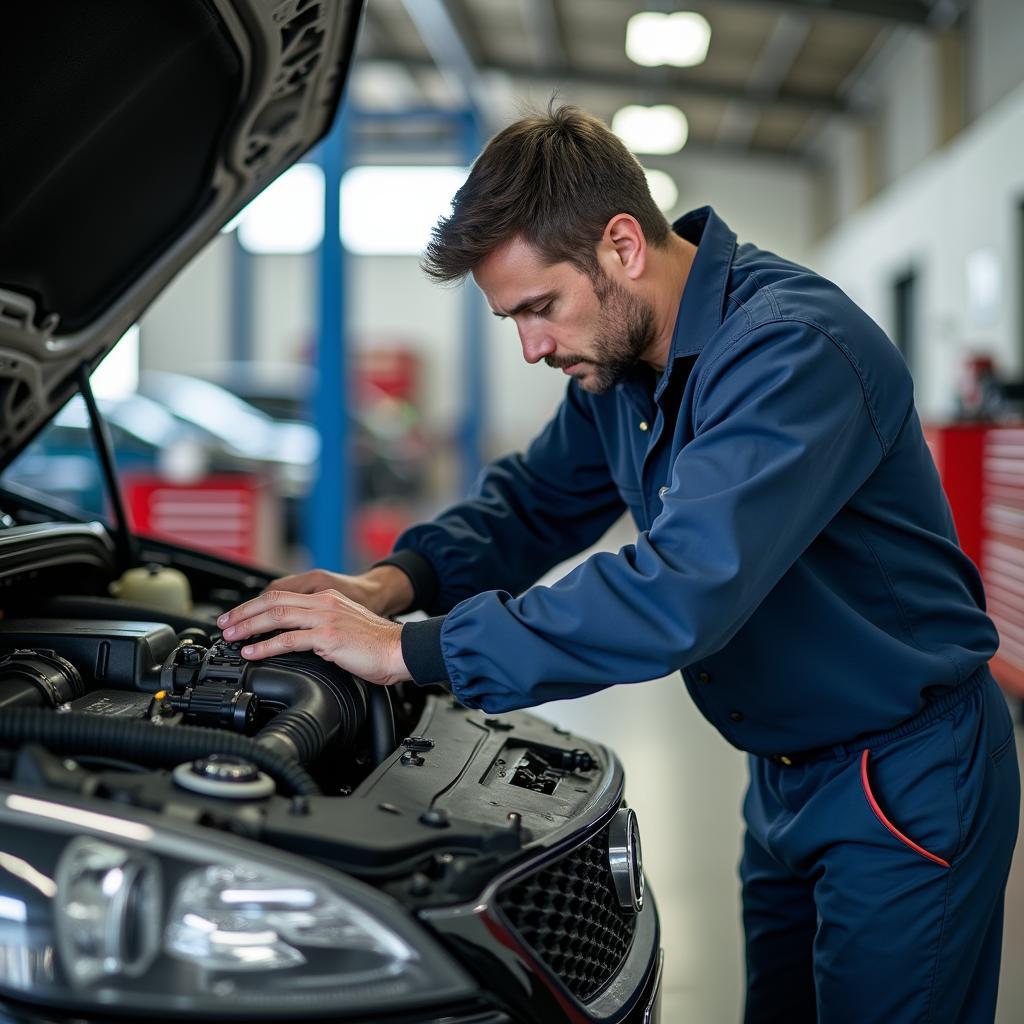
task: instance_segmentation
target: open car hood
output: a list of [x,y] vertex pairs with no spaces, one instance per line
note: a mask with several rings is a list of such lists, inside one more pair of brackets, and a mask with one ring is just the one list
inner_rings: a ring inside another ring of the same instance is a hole
[[327,132],[336,114],[364,0],[60,0],[48,4],[15,3],[0,16],[0,95],[5,113],[0,172],[0,469],[7,464],[76,389],[80,367],[93,368],[169,282],[229,219]]

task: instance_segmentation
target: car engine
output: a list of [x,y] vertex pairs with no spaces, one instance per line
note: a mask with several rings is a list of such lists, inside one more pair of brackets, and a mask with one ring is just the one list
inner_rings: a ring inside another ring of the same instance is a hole
[[[519,711],[494,718],[461,706],[443,687],[373,686],[304,651],[248,663],[215,629],[217,615],[262,591],[271,576],[214,558],[148,541],[138,554],[155,577],[172,567],[189,578],[190,602],[154,607],[136,593],[119,595],[117,552],[99,524],[49,524],[0,530],[0,826],[8,833],[22,819],[104,822],[107,814],[159,833],[189,834],[184,850],[247,850],[258,861],[260,848],[337,871],[395,900],[443,942],[457,946],[489,978],[485,951],[498,941],[515,963],[534,963],[551,986],[522,986],[517,968],[500,975],[497,996],[531,1016],[550,999],[572,998],[598,1007],[611,976],[647,960],[658,933],[654,911],[644,911],[639,856],[625,858],[635,826],[624,803],[622,766],[604,747],[579,739],[536,716]],[[88,888],[91,868],[68,856],[50,870]],[[69,958],[88,963],[87,950],[65,937]],[[28,838],[20,854],[27,859],[38,840]],[[135,936],[127,918],[114,931]]]

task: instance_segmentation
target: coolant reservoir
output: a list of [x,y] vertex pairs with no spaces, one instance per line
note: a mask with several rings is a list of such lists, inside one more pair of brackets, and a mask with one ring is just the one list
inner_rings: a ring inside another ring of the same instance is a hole
[[192,611],[191,589],[187,578],[180,570],[156,564],[131,568],[110,586],[111,593],[127,602],[144,604],[166,612],[187,613]]

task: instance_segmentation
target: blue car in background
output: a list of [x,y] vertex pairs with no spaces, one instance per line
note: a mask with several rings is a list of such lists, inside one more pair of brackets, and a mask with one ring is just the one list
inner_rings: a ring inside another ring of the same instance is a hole
[[[122,398],[97,400],[107,427],[120,473],[155,476],[173,483],[195,481],[210,473],[253,473],[261,470],[260,462],[230,450],[217,436],[172,414],[164,405],[139,393]],[[55,499],[71,509],[106,520],[110,518],[105,484],[84,401],[79,396],[69,401],[33,441],[3,473],[3,483]]]

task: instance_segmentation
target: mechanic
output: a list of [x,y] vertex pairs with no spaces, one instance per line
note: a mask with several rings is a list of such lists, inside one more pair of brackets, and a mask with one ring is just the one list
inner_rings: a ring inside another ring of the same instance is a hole
[[[565,105],[518,121],[490,141],[431,238],[423,266],[438,282],[474,277],[496,315],[515,321],[526,361],[562,369],[570,378],[562,406],[525,453],[500,458],[484,469],[471,498],[401,536],[390,559],[357,577],[319,570],[284,578],[219,621],[229,640],[283,630],[242,650],[249,659],[305,648],[375,683],[446,681],[462,704],[495,713],[681,672],[694,702],[730,743],[750,753],[741,874],[747,962],[747,1022],[991,1022],[995,1013],[1006,883],[1019,820],[1019,780],[1011,717],[986,665],[998,643],[975,567],[963,553],[915,410],[911,376],[895,348],[875,323],[827,279],[737,238],[711,208],[696,209],[669,226],[651,199],[641,166],[602,122]],[[634,545],[592,555],[552,586],[531,586],[552,566],[595,543],[627,507],[640,529]],[[416,608],[433,617],[401,625],[386,617]]]

